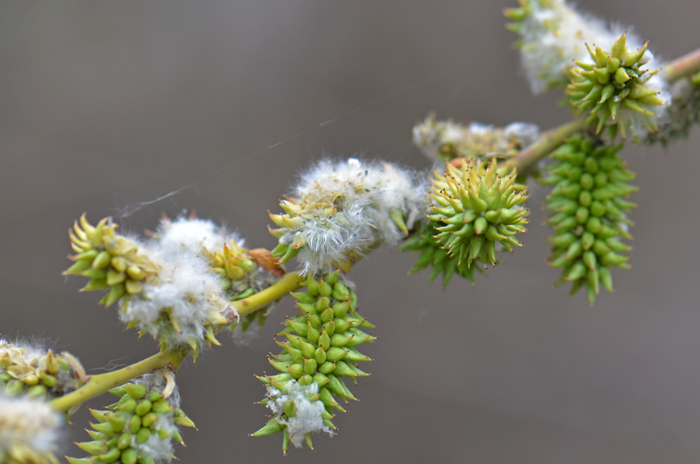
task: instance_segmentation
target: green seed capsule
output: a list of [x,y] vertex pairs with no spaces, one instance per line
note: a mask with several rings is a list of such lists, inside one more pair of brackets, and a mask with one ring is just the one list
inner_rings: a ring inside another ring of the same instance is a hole
[[114,462],[120,457],[121,453],[119,449],[115,448],[111,449],[111,450],[104,454],[97,456],[96,460],[103,462],[109,463]]
[[331,339],[324,329],[321,334],[318,342],[319,346],[325,350],[329,349],[331,345]]
[[322,349],[324,348],[319,347],[314,353],[314,357],[317,363],[319,364],[323,364],[327,358],[326,351]]
[[27,390],[27,396],[31,398],[38,398],[43,396],[47,393],[47,389],[45,385],[34,385]]
[[315,373],[317,366],[318,365],[316,360],[314,359],[305,359],[304,362],[304,372],[309,375],[313,375]]
[[347,301],[343,302],[335,303],[332,308],[333,308],[333,313],[335,317],[344,317],[350,308],[351,303],[350,301]]
[[580,180],[580,184],[583,189],[589,191],[593,189],[594,185],[595,185],[593,175],[587,173],[583,175],[582,176]]
[[136,450],[134,449],[127,449],[121,453],[121,463],[124,464],[136,464],[138,458],[138,454]]
[[288,369],[289,373],[296,379],[298,379],[303,375],[304,371],[303,365],[298,363],[291,365]]
[[585,207],[581,206],[582,207],[579,207],[576,213],[576,219],[579,224],[583,224],[584,223],[588,220],[589,216],[589,209]]
[[107,452],[109,448],[105,443],[98,441],[88,442],[76,443],[76,445],[84,451],[88,453],[93,455],[97,455],[102,454]]
[[49,374],[45,373],[40,374],[40,376],[42,382],[45,386],[49,388],[53,388],[56,384],[57,383],[57,379],[53,376]]
[[152,404],[152,411],[158,414],[166,413],[171,411],[173,409],[170,405],[166,400],[162,399],[161,399]]
[[297,412],[297,409],[296,404],[293,400],[289,400],[284,403],[283,410],[285,415],[290,418],[295,416]]
[[147,414],[142,418],[140,418],[137,416],[133,417],[132,420],[137,418],[139,426],[135,432],[133,428],[131,428],[131,422],[130,424],[130,429],[132,433],[136,433],[142,427],[149,428],[158,418],[158,414],[154,413],[155,412],[151,412]]
[[146,387],[142,384],[126,384],[125,387],[126,391],[129,395],[129,396],[135,400],[139,400],[145,397],[147,392]]
[[592,196],[590,192],[588,191],[582,191],[579,196],[578,199],[580,205],[586,207],[590,206],[592,201]]
[[129,399],[123,402],[123,404],[120,400],[120,404],[117,406],[117,410],[130,413],[133,413],[136,407],[136,401],[132,398],[127,398]]
[[119,438],[117,444],[117,448],[121,450],[122,450],[130,446],[131,442],[131,435],[132,434],[124,432]]
[[330,285],[322,280],[320,280],[318,285],[319,289],[319,294],[323,296],[324,297],[330,297],[332,293],[333,289],[332,289],[331,285]]
[[[130,418],[128,423],[129,431],[134,434],[138,432],[145,421],[145,417],[143,420],[141,417],[135,415]],[[149,425],[143,425],[146,427]]]
[[334,362],[327,361],[319,366],[318,367],[318,371],[323,374],[328,374],[334,371],[336,366]]
[[136,441],[138,444],[142,444],[146,442],[150,437],[150,430],[146,428],[142,428],[137,432],[136,437]]
[[137,403],[137,405],[134,412],[139,416],[143,416],[149,412],[150,412],[152,405],[151,401],[147,400],[149,399],[145,399],[141,401]]
[[315,306],[316,310],[320,313],[330,306],[330,298],[326,297],[322,297],[317,300]]
[[112,414],[109,418],[109,422],[112,426],[112,430],[116,433],[120,433],[126,425],[128,420],[128,414],[124,413],[118,413]]

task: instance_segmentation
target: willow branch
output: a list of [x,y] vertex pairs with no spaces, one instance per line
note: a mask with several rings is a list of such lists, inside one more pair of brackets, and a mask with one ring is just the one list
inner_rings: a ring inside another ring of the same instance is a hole
[[511,159],[507,161],[506,165],[509,170],[515,168],[518,173],[525,173],[531,169],[538,161],[546,156],[562,144],[564,140],[586,128],[586,124],[585,119],[578,119],[543,133],[537,142]]
[[673,82],[681,78],[690,76],[700,71],[700,49],[698,49],[675,60],[663,67],[663,73],[666,80]]
[[[585,119],[579,119],[574,121],[560,126],[543,133],[537,142],[517,155],[506,163],[508,170],[515,168],[519,174],[523,174],[532,169],[539,160],[545,157],[559,146],[569,137],[578,132],[583,131],[586,127]],[[690,77],[694,74],[700,71],[700,48],[671,62],[663,68],[664,78],[669,82],[673,82],[684,77]]]
[[50,401],[50,405],[54,410],[62,412],[68,411],[88,400],[104,393],[111,389],[143,375],[158,369],[165,368],[176,371],[191,351],[189,348],[174,348],[145,359],[134,364],[112,372],[91,376],[86,384],[80,388],[68,394]]
[[245,299],[233,302],[232,305],[237,311],[240,316],[246,316],[259,309],[263,308],[271,303],[280,299],[289,293],[301,288],[300,282],[301,278],[297,271],[286,274],[283,278],[271,286]]

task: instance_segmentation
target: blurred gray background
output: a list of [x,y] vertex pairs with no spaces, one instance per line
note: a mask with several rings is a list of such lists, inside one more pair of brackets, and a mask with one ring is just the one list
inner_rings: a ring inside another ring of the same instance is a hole
[[[425,169],[430,163],[410,143],[411,126],[433,109],[440,117],[503,125],[518,120],[538,123],[544,130],[570,119],[567,110],[555,106],[560,94],[533,97],[521,75],[511,33],[505,30],[501,10],[516,0],[216,1],[123,1],[3,2],[0,6],[0,218],[1,334],[12,338],[34,336],[77,355],[92,374],[138,360],[155,352],[155,343],[119,326],[114,310],[97,307],[97,294],[77,294],[83,280],[60,277],[70,252],[66,230],[83,211],[93,221],[110,214],[129,232],[155,228],[162,212],[174,217],[185,208],[234,228],[254,247],[273,247],[266,210],[278,211],[277,200],[288,191],[296,173],[324,155],[347,156],[362,153]],[[614,272],[616,293],[602,295],[592,310],[581,295],[568,299],[563,288],[548,290],[559,273],[543,264],[549,246],[540,238],[549,233],[538,206],[547,191],[532,187],[532,223],[522,248],[473,286],[456,277],[448,290],[427,282],[427,274],[405,276],[417,257],[381,249],[359,263],[350,275],[359,285],[362,311],[377,325],[378,342],[362,350],[376,359],[355,392],[361,401],[336,420],[338,436],[314,438],[317,450],[293,449],[283,458],[280,436],[254,439],[246,435],[264,424],[266,408],[255,404],[265,391],[252,374],[272,371],[264,356],[276,348],[271,339],[293,304],[285,299],[255,342],[239,348],[225,335],[223,345],[183,368],[178,376],[184,408],[200,429],[183,432],[187,447],[176,452],[182,463],[270,462],[535,463],[694,463],[700,461],[700,307],[697,184],[700,161],[700,130],[668,151],[629,146],[623,154],[638,173],[632,270]],[[695,0],[580,0],[579,8],[634,26],[659,57],[675,58],[700,46],[697,29],[700,6]],[[70,440],[83,440],[88,413],[82,408]],[[125,208],[176,191],[119,219]],[[66,454],[83,456],[77,448],[66,444]],[[98,407],[112,401],[102,397],[89,406]]]

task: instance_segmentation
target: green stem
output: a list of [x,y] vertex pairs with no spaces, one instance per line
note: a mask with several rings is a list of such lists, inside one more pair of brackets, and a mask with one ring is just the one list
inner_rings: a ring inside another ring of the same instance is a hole
[[233,302],[232,304],[236,309],[241,317],[246,316],[257,310],[262,308],[275,301],[280,299],[289,293],[301,288],[300,279],[300,275],[296,272],[292,272],[287,274],[281,279],[273,285],[245,299]]
[[88,400],[104,393],[110,389],[123,384],[133,379],[155,370],[167,367],[176,372],[180,365],[189,354],[190,349],[174,348],[145,359],[129,366],[112,372],[91,376],[86,384],[80,388],[68,394],[50,401],[50,405],[57,411],[63,412],[68,411]]
[[681,78],[690,76],[700,71],[700,48],[679,58],[664,66],[663,70],[664,78],[670,82],[673,82]]
[[[68,411],[88,400],[98,396],[117,386],[121,385],[133,379],[155,370],[167,367],[173,371],[177,371],[182,362],[192,351],[188,348],[172,348],[126,367],[112,372],[91,376],[84,386],[68,394],[50,401],[50,405],[57,411],[63,412]],[[287,274],[275,284],[248,298],[231,303],[237,310],[240,316],[245,316],[268,305],[301,287],[299,282],[300,276],[296,271]]]
[[585,119],[578,119],[543,133],[541,135],[538,141],[527,149],[523,151],[507,162],[508,171],[515,168],[518,173],[525,173],[534,167],[537,162],[546,156],[562,144],[565,139],[586,128]]

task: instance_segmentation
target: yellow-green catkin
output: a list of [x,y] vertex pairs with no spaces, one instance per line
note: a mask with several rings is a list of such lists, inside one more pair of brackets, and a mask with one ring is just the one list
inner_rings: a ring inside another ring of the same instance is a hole
[[[157,372],[143,377],[150,379],[143,383],[129,383],[115,388],[109,391],[121,399],[104,410],[89,410],[96,421],[90,424],[92,430],[87,431],[92,440],[76,444],[79,448],[93,456],[87,458],[67,458],[71,464],[102,462],[128,464],[152,464],[172,459],[172,440],[185,446],[177,426],[194,427],[194,423],[187,417],[179,407],[179,397],[170,382],[163,382],[163,373]],[[154,384],[152,376],[160,376],[160,385]]]
[[613,289],[611,271],[612,267],[629,268],[627,252],[632,248],[619,240],[631,238],[628,228],[632,225],[627,214],[636,205],[624,199],[639,188],[627,184],[636,177],[628,170],[625,162],[617,155],[624,145],[607,145],[600,141],[578,135],[571,138],[550,156],[556,161],[546,168],[550,176],[543,179],[544,184],[556,186],[546,201],[546,208],[552,212],[547,221],[556,231],[549,239],[553,246],[548,265],[562,269],[562,274],[555,286],[572,281],[571,296],[582,287],[586,289],[588,300],[592,306],[601,285],[612,293]]
[[[658,70],[651,71],[641,68],[646,61],[644,56],[647,49],[647,44],[634,52],[626,48],[626,33],[614,43],[610,51],[605,51],[598,47],[588,47],[588,51],[594,63],[590,64],[577,60],[576,65],[571,70],[572,79],[566,90],[567,99],[578,115],[590,112],[586,122],[595,125],[596,132],[600,133],[607,126],[609,138],[614,138],[618,132],[625,138],[630,131],[636,139],[638,130],[635,126],[640,125],[650,133],[658,130],[655,114],[647,107],[666,104],[658,96],[660,92],[645,85]],[[626,110],[631,110],[634,117],[618,117]]]
[[[294,418],[297,413],[297,407],[292,399],[292,392],[304,387],[309,403],[321,402],[319,424],[327,431],[337,429],[331,421],[334,409],[346,412],[335,398],[345,401],[356,399],[344,382],[344,376],[355,382],[356,378],[369,375],[358,368],[357,362],[372,360],[356,350],[357,346],[377,339],[361,329],[374,327],[357,312],[357,295],[339,279],[339,273],[335,271],[327,275],[325,279],[316,280],[310,275],[305,282],[306,290],[291,294],[297,301],[300,312],[296,317],[288,319],[285,323],[286,327],[278,336],[284,336],[285,340],[276,342],[282,349],[281,353],[268,358],[271,365],[281,373],[277,375],[258,377],[268,387],[268,391],[291,396],[265,426],[252,435],[262,436],[280,432],[284,434],[283,449],[285,453],[289,444],[302,439],[312,448],[311,432],[295,439]],[[280,396],[269,395],[261,404],[267,404]]]
[[158,265],[150,261],[147,256],[139,251],[138,245],[133,241],[116,233],[118,225],[111,222],[110,218],[104,218],[95,226],[91,225],[83,214],[79,221],[75,222],[73,229],[69,231],[72,249],[77,253],[69,258],[75,262],[63,275],[79,275],[91,279],[80,291],[109,290],[99,302],[107,307],[121,299],[123,309],[127,305],[129,298],[134,295],[140,295],[143,291],[143,284],[148,277],[156,275],[158,271]]
[[0,393],[11,397],[23,395],[42,400],[46,400],[60,396],[80,388],[86,381],[85,371],[76,358],[68,353],[57,354],[49,350],[34,348],[28,348],[0,339]]
[[513,172],[499,174],[497,162],[494,158],[488,165],[483,160],[470,160],[463,163],[458,167],[448,163],[447,169],[442,175],[435,172],[433,180],[433,189],[432,196],[434,203],[430,208],[428,219],[437,223],[436,233],[433,237],[438,245],[446,251],[449,257],[457,259],[457,266],[466,261],[468,269],[475,260],[484,265],[496,265],[496,251],[512,251],[514,246],[518,247],[523,245],[515,238],[515,234],[526,232],[525,226],[528,222],[529,210],[521,205],[529,198],[526,187],[516,184],[517,173]]
[[[224,244],[223,249],[211,251],[205,249],[205,254],[213,271],[221,276],[222,283],[231,301],[237,301],[247,298],[272,285],[280,276],[284,275],[284,270],[271,255],[269,251],[260,249],[248,250],[232,239]],[[238,322],[234,322],[232,328],[240,327],[244,333],[255,321],[260,326],[264,325],[271,306],[262,309],[247,315]]]
[[469,265],[468,260],[462,260],[458,265],[458,259],[450,256],[446,250],[437,244],[433,236],[436,232],[435,228],[443,224],[433,221],[422,221],[419,226],[405,242],[402,247],[402,251],[416,252],[420,253],[419,258],[408,274],[412,274],[431,266],[431,269],[429,278],[432,283],[441,273],[444,287],[446,287],[455,273],[473,282],[474,282],[474,270],[485,275],[484,269],[476,262]]

